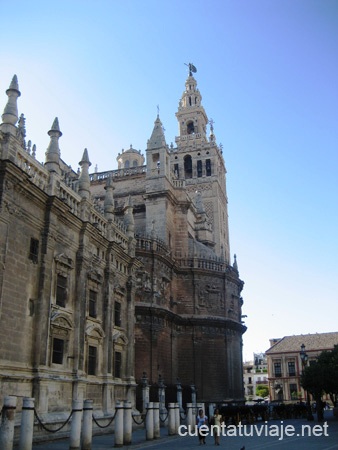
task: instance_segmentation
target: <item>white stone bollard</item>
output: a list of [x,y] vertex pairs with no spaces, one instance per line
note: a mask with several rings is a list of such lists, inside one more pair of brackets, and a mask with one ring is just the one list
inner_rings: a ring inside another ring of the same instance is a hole
[[87,399],[85,400],[84,401],[83,413],[82,436],[82,442],[81,449],[84,450],[91,450],[92,446],[92,427],[93,405],[93,401],[88,399]]
[[72,415],[71,422],[70,439],[69,450],[76,450],[80,449],[81,435],[81,426],[83,410],[83,400],[72,400]]
[[123,423],[124,427],[123,440],[124,445],[130,445],[132,441],[132,414],[131,401],[124,401],[124,419]]
[[156,439],[160,438],[160,416],[159,412],[160,404],[159,402],[153,402],[153,413],[154,423],[153,428],[154,426],[154,438]]
[[147,441],[150,441],[152,439],[154,439],[154,406],[153,402],[149,402],[147,406],[146,425],[146,437]]
[[116,401],[115,409],[116,409],[115,421],[115,425],[114,434],[115,438],[114,447],[122,447],[123,445],[123,405],[120,401]]
[[152,440],[154,437],[154,423],[153,406],[153,402],[149,402],[147,406],[146,423],[146,440]]
[[169,413],[168,420],[168,433],[169,435],[173,435],[176,434],[176,429],[175,431],[176,426],[175,409],[175,403],[169,403],[168,406],[168,415]]
[[188,426],[190,425],[192,430],[196,423],[196,420],[194,416],[193,409],[193,404],[191,403],[187,403],[186,407],[187,409],[187,421],[186,425]]
[[178,402],[176,402],[175,405],[175,434],[178,434],[178,432],[180,424],[180,406]]
[[14,428],[15,416],[17,400],[17,397],[11,396],[6,396],[4,399],[4,403],[2,411],[1,419],[0,436],[0,450],[13,450]]
[[33,437],[34,419],[34,404],[35,400],[34,398],[24,397],[23,401],[20,432],[19,450],[31,450],[32,448]]

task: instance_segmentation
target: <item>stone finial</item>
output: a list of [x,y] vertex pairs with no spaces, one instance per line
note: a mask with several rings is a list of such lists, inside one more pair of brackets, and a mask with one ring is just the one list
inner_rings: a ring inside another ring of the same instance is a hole
[[134,236],[135,224],[133,213],[133,207],[131,199],[131,198],[130,194],[126,202],[125,208],[124,223],[128,232],[126,233],[132,237]]
[[88,154],[88,151],[85,147],[82,158],[79,164],[81,168],[81,172],[79,177],[78,184],[79,189],[78,191],[80,196],[83,198],[89,199],[90,195],[90,185],[89,168],[91,165]]
[[84,164],[87,164],[89,169],[90,165],[91,167],[91,163],[89,159],[87,147],[86,149],[85,147],[81,161],[80,160],[79,164],[81,168]]
[[147,387],[148,385],[148,380],[146,372],[144,370],[141,380],[141,384],[143,387]]
[[26,135],[26,131],[25,120],[24,114],[21,114],[18,123],[16,133],[16,135],[21,144],[25,149],[26,147],[25,139]]
[[18,120],[18,116],[17,99],[21,94],[19,90],[17,75],[14,75],[10,85],[6,91],[7,97],[8,95],[8,100],[3,112],[2,117],[3,124],[15,126],[15,125]]
[[234,258],[233,269],[237,271],[238,273],[238,267],[237,258],[236,254],[234,254]]
[[58,118],[56,117],[53,123],[51,129],[47,132],[50,137],[50,142],[45,154],[45,166],[50,172],[54,171],[60,173],[60,158],[59,139],[62,135],[59,125]]
[[105,217],[109,220],[112,220],[114,216],[114,203],[113,190],[114,190],[112,177],[110,173],[107,179],[105,188],[106,192],[106,193],[104,201],[104,213]]
[[215,123],[213,119],[210,119],[209,121],[210,129],[210,133],[209,140],[210,142],[214,142],[216,141],[216,137],[214,133],[214,123]]

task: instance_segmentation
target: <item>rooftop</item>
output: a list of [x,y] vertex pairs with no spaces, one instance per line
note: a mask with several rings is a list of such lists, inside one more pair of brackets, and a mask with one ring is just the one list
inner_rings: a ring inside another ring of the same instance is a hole
[[338,332],[331,332],[327,333],[321,333],[301,335],[286,336],[282,338],[265,352],[270,355],[275,353],[290,352],[299,352],[302,344],[306,345],[305,346],[305,351],[318,350],[331,350],[336,345],[338,345]]

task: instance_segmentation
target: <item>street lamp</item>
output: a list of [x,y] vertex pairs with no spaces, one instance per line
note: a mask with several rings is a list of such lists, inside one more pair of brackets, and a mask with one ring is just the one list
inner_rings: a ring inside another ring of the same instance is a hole
[[[307,365],[308,361],[308,356],[306,352],[305,351],[305,347],[304,342],[301,346],[300,356],[302,364],[302,373]],[[311,408],[310,399],[310,395],[309,391],[306,391],[307,401],[307,420],[310,421],[314,420],[314,419]]]

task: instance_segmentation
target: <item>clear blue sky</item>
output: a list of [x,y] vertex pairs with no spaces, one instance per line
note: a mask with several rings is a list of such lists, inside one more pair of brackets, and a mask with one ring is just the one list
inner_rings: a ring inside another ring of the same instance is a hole
[[144,152],[159,107],[168,145],[174,140],[179,131],[175,115],[187,74],[185,63],[192,62],[198,69],[196,77],[208,117],[214,119],[217,142],[223,144],[227,173],[231,251],[237,254],[241,278],[245,281],[243,314],[247,314],[248,331],[244,336],[244,359],[250,359],[254,351],[265,351],[269,346],[269,338],[338,330],[338,2],[334,0],[170,0],[165,0],[21,1],[11,2],[0,0],[0,108],[2,112],[7,99],[5,92],[14,73],[18,76],[20,89],[19,110],[26,118],[27,138],[37,145],[38,159],[42,161],[49,142],[48,132],[54,119],[58,117],[63,135],[60,140],[62,158],[76,170],[84,149],[88,148],[91,161],[101,171],[117,168],[116,154],[131,144]]

